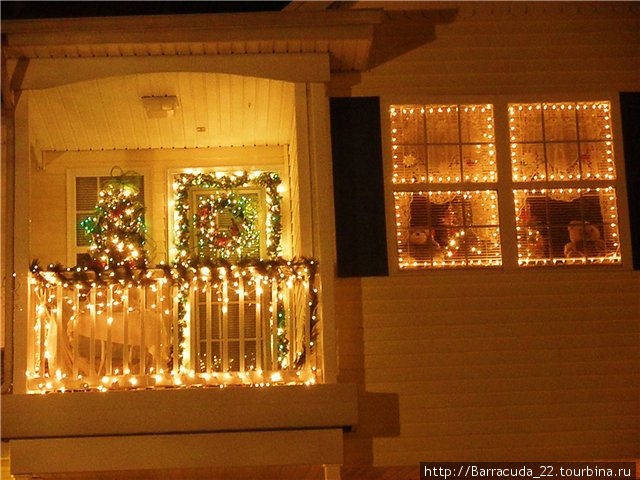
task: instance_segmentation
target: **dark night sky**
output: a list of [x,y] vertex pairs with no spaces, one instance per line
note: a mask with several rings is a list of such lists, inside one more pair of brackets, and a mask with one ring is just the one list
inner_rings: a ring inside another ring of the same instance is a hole
[[60,2],[16,1],[9,1],[5,0],[0,3],[2,19],[66,18],[73,17],[144,15],[241,12],[279,11],[290,2],[284,1],[245,2],[239,1],[168,1],[164,2],[148,1],[112,1],[108,2],[98,1],[94,2],[82,1],[74,2],[64,1]]

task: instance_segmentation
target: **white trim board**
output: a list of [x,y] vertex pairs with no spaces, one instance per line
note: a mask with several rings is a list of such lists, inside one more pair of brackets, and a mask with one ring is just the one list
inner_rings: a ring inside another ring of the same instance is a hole
[[12,475],[75,472],[192,468],[250,466],[342,464],[343,458],[342,429],[327,429],[264,431],[190,434],[78,437],[47,439],[19,440],[11,442],[11,471]]

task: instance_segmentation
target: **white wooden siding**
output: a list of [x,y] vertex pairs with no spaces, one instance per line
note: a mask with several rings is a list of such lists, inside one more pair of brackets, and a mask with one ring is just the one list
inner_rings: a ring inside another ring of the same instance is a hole
[[[379,466],[417,465],[419,461],[468,460],[584,460],[598,458],[639,458],[638,426],[640,411],[640,273],[632,272],[628,263],[622,268],[568,268],[560,270],[427,272],[379,278],[337,279],[335,299],[340,382],[357,382],[366,393],[361,396],[359,429],[345,435],[345,465],[372,463]],[[334,75],[331,87],[334,95],[375,95],[388,99],[434,95],[570,94],[576,92],[606,92],[615,97],[618,91],[640,90],[640,14],[632,3],[490,3],[385,2],[389,8],[457,9],[457,19],[437,25],[435,40],[364,73],[354,86],[352,77]],[[357,8],[375,6],[364,1]]]
[[[335,94],[378,95],[380,89],[391,89],[396,92],[426,91],[432,93],[497,94],[539,91],[575,91],[606,87],[615,90],[637,90],[640,86],[640,10],[635,2],[593,2],[586,4],[578,2],[497,2],[491,3],[461,2],[359,2],[357,8],[429,9],[435,22],[435,39],[386,63],[362,73],[360,81],[354,86],[352,77],[334,75],[332,84]],[[403,33],[399,30],[396,35],[398,41]]]
[[[445,459],[467,460],[628,458],[637,457],[640,445],[637,434],[640,362],[638,354],[640,315],[640,273],[603,269],[504,273],[496,272],[444,272],[388,278],[338,281],[337,288],[338,331],[341,380],[362,383],[367,392],[397,395],[399,410],[399,435],[374,438],[372,452],[374,465],[406,465]],[[345,437],[346,458],[355,461],[370,454],[366,438],[356,432]],[[363,430],[371,429],[365,416]]]

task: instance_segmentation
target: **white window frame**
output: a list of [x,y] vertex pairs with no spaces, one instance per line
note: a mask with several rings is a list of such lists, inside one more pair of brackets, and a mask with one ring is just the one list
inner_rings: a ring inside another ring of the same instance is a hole
[[[388,263],[390,275],[417,275],[440,274],[450,275],[462,271],[486,272],[490,271],[533,272],[543,269],[566,270],[581,269],[632,270],[630,233],[619,95],[618,91],[577,92],[576,93],[485,95],[434,95],[428,94],[384,95],[380,97],[382,144]],[[452,268],[435,268],[401,269],[398,264],[395,213],[392,151],[389,111],[390,106],[407,104],[493,104],[497,179],[496,183],[472,182],[445,184],[403,184],[403,189],[427,192],[441,190],[497,190],[502,266],[464,266]],[[522,188],[532,188],[532,183],[512,181],[508,103],[542,103],[609,101],[611,106],[611,119],[616,175],[615,180],[607,180],[535,182],[537,188],[554,188],[555,183],[564,188],[581,188],[611,185],[616,189],[619,234],[621,251],[621,263],[603,265],[581,264],[557,266],[547,265],[522,267],[518,265],[514,195],[512,190]]]
[[[78,247],[76,235],[76,177],[109,177],[111,174],[112,167],[87,167],[85,168],[74,168],[66,170],[67,196],[66,206],[67,230],[66,234],[67,244],[67,265],[77,265],[77,254],[88,253],[88,247]],[[152,207],[151,202],[152,196],[150,191],[151,185],[151,170],[147,168],[135,168],[135,173],[143,176],[144,192],[143,198],[145,210],[145,224],[149,235],[153,232],[152,225]]]

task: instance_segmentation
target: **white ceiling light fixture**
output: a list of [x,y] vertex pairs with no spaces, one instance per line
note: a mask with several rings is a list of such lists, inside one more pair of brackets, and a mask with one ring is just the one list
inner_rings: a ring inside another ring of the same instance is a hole
[[174,114],[176,109],[180,108],[180,105],[177,96],[143,96],[141,99],[148,118],[165,118],[172,117]]

